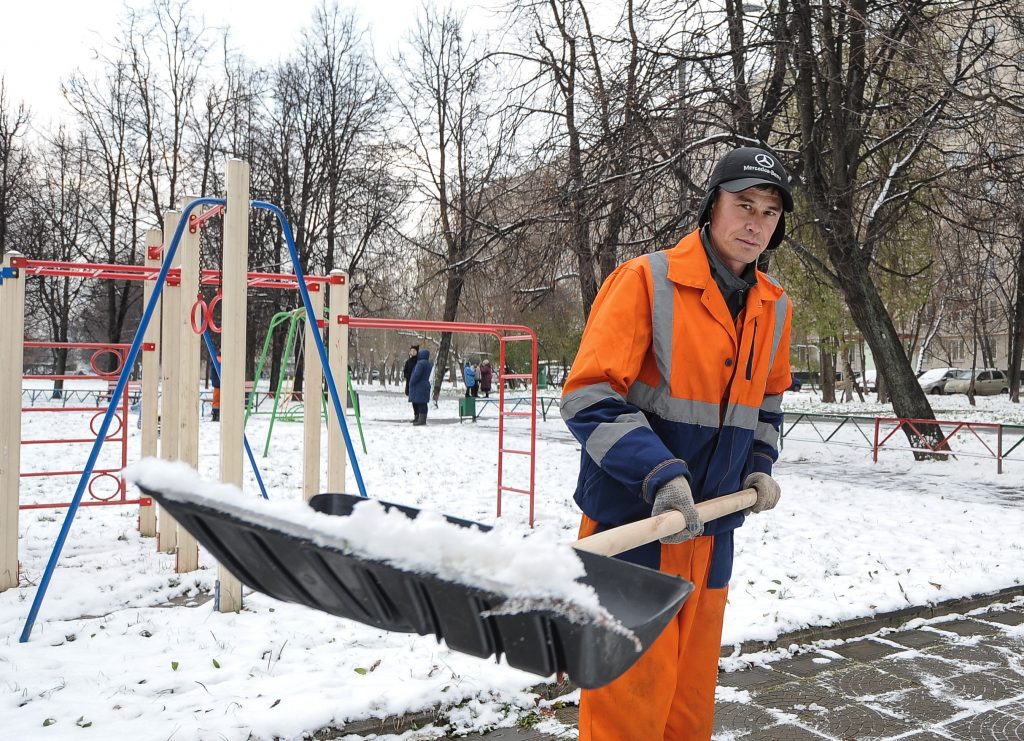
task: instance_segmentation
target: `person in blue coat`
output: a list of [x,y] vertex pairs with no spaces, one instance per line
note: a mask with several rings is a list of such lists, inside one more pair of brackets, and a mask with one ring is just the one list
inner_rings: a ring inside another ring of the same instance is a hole
[[477,396],[476,389],[476,372],[471,363],[467,359],[464,366],[464,380],[466,388],[465,395],[466,397]]
[[421,426],[426,424],[430,391],[430,380],[433,367],[429,360],[429,349],[419,349],[417,360],[409,380],[409,400],[413,407],[415,415],[414,425]]

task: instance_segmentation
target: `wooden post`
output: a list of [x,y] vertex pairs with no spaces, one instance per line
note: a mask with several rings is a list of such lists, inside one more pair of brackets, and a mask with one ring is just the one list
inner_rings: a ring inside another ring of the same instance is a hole
[[[181,300],[180,277],[170,274],[162,294],[162,354],[161,362],[162,398],[160,417],[160,457],[166,460],[176,460],[178,456],[179,412],[178,408],[179,382],[178,348],[181,340]],[[158,513],[158,550],[165,553],[175,553],[177,549],[177,522],[161,509]],[[165,257],[181,215],[179,211],[167,210],[164,216],[164,233]],[[180,269],[183,246],[179,245],[173,261],[172,266]]]
[[[157,304],[145,334],[142,352],[141,457],[155,457],[158,453],[158,436],[157,429],[159,410],[160,370],[161,301]],[[162,258],[162,233],[157,229],[149,229],[145,238],[145,266],[159,268]],[[156,536],[156,506],[151,502],[147,505],[139,505],[139,530],[142,537]],[[155,288],[154,281],[145,281],[143,287],[143,306],[147,306]]]
[[[5,277],[0,288],[0,383],[0,592],[19,585],[18,545],[21,426],[24,326],[25,272],[17,268],[17,276]],[[3,269],[12,269],[12,262],[22,257],[19,253],[8,251],[1,264]]]
[[[304,410],[303,467],[303,496],[305,501],[309,501],[320,489],[321,419],[323,376],[321,360],[315,344],[315,337],[323,337],[318,324],[309,322],[307,317],[305,332],[303,399]],[[323,315],[325,284],[314,283],[309,286],[310,299],[317,323]]]
[[[248,235],[250,166],[242,160],[230,159],[227,164],[226,182],[227,200],[224,216],[224,234],[222,292],[222,332],[221,353],[222,359],[220,433],[220,465],[221,481],[243,487],[243,444],[245,361],[246,343],[247,241]],[[242,606],[241,583],[226,569],[219,564],[216,607],[220,612],[239,611]]]
[[[340,403],[343,415],[348,397],[347,386],[347,367],[349,323],[349,304],[347,276],[343,271],[335,270],[330,272],[330,304],[328,334],[328,362],[340,397]],[[327,491],[335,493],[345,493],[346,450],[340,424],[335,412],[333,402],[329,400],[328,407],[328,466]]]
[[[192,315],[199,291],[200,255],[200,232],[188,225],[183,233],[178,253],[181,267],[179,329],[179,341],[177,345],[178,405],[178,449],[177,458],[198,469],[199,398],[200,348],[202,338],[192,329]],[[187,530],[178,526],[176,572],[183,573],[198,570],[198,543]],[[184,196],[181,200],[182,209],[198,196]],[[189,220],[201,214],[201,209],[194,209]],[[203,317],[197,317],[197,325],[202,326]]]

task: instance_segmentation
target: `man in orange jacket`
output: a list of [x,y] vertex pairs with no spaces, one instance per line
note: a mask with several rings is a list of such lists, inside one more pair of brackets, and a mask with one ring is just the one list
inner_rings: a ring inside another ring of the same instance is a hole
[[752,513],[774,508],[781,490],[771,475],[782,420],[781,397],[789,385],[790,302],[779,284],[755,268],[762,251],[777,247],[785,233],[784,213],[793,209],[789,176],[775,156],[761,148],[742,147],[725,154],[713,169],[696,229],[671,248],[622,263],[605,281],[594,304],[561,400],[561,415],[583,449],[575,499],[583,512],[580,537],[673,509],[684,513],[688,527],[678,534],[622,554],[621,558],[683,577],[696,585],[679,614],[635,665],[608,686],[581,692],[579,729],[581,741],[638,741],[710,739],[713,727],[714,699],[723,618],[733,558],[733,534],[747,515],[741,512],[703,524],[693,504],[752,486],[758,493]]

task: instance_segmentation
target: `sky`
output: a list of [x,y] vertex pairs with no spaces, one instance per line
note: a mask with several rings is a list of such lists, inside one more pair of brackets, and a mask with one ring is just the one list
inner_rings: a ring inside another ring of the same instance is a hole
[[[204,550],[196,573],[175,574],[173,555],[158,554],[153,539],[138,537],[135,506],[80,508],[28,643],[17,642],[65,510],[24,509],[19,516],[21,586],[0,593],[0,713],[6,738],[80,741],[93,738],[296,739],[333,724],[337,741],[359,741],[341,728],[348,722],[439,708],[445,721],[402,736],[380,735],[376,741],[430,741],[545,717],[537,730],[572,739],[574,732],[547,715],[551,705],[529,689],[543,678],[454,651],[428,637],[391,633],[247,591],[243,613],[220,614],[209,601],[218,569]],[[1024,512],[1015,486],[1024,472],[1024,455],[1019,448],[999,475],[993,459],[962,456],[978,444],[965,434],[953,443],[961,456],[956,463],[915,462],[909,452],[884,448],[877,464],[854,429],[836,445],[813,444],[814,429],[805,423],[791,429],[775,472],[784,492],[776,510],[751,517],[739,531],[723,639],[725,645],[773,639],[786,632],[1024,584]],[[408,425],[409,406],[400,391],[359,385],[365,453],[357,441],[358,458],[369,496],[495,525],[494,543],[529,532],[525,496],[512,493],[505,496],[502,519],[495,519],[497,428],[492,407],[474,423],[458,423],[459,388],[447,387],[424,427]],[[572,498],[579,466],[579,447],[557,414],[538,420],[535,535],[566,543],[574,539],[580,516]],[[275,506],[293,505],[297,523],[310,518],[300,500],[303,425],[277,421],[267,457],[256,458]],[[1024,411],[1003,396],[979,398],[975,409],[958,395],[942,397],[942,417],[1024,423]],[[93,413],[24,413],[25,440],[82,435]],[[891,406],[869,403],[825,406],[809,391],[785,395],[787,411],[892,416]],[[364,539],[403,557],[438,552],[417,540],[428,533],[418,528],[392,537],[386,528],[367,528]],[[31,477],[21,483],[23,503],[67,501],[78,477]],[[216,478],[219,426],[205,414],[200,425],[200,472],[207,482]],[[789,649],[769,654],[747,646],[720,661],[727,672],[780,657]],[[24,445],[23,472],[54,470],[52,445]],[[246,432],[259,456],[270,424],[266,414],[252,417]],[[504,432],[510,448],[527,446],[526,420],[513,419]],[[89,446],[67,444],[60,465],[84,461]],[[521,486],[527,471],[506,462],[506,484]],[[129,460],[137,459],[140,433],[130,415]],[[247,465],[242,504],[258,490]],[[521,584],[533,584],[534,565],[518,570]],[[105,382],[84,378],[69,385],[106,388]],[[746,702],[733,688],[722,688],[727,700]],[[964,700],[942,694],[936,701],[950,705]],[[348,466],[349,492],[357,491]],[[981,713],[983,700],[969,701]]]
[[[13,101],[27,103],[33,112],[34,123],[38,128],[61,116],[63,103],[60,93],[61,80],[80,67],[88,65],[92,51],[111,38],[126,7],[143,8],[149,5],[148,0],[12,0],[5,2],[0,27],[0,70]],[[322,0],[217,0],[192,0],[191,5],[194,14],[205,18],[210,26],[228,26],[237,47],[256,64],[269,64],[285,55]],[[354,7],[358,17],[371,29],[371,38],[376,49],[385,52],[397,48],[424,0],[339,0],[340,7]],[[471,0],[448,0],[455,8],[469,8]]]

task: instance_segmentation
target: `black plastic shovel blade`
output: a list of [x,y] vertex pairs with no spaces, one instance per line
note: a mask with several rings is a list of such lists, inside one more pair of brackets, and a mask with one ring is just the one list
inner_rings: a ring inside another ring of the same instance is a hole
[[[614,621],[574,621],[554,609],[536,609],[510,614],[485,614],[500,607],[507,598],[479,588],[443,580],[429,574],[411,572],[273,528],[272,524],[217,510],[199,498],[193,501],[179,491],[169,495],[140,485],[145,494],[152,497],[246,586],[283,601],[293,602],[385,630],[433,635],[453,650],[483,658],[504,655],[509,665],[544,677],[565,671],[580,688],[605,686],[629,668],[653,642],[692,592],[692,584],[682,579],[623,561],[579,551],[586,573],[579,581],[591,586]],[[320,513],[347,516],[363,498],[344,494],[319,494],[309,504]],[[419,510],[380,502],[415,517]],[[446,518],[455,524],[488,528],[465,520]]]

